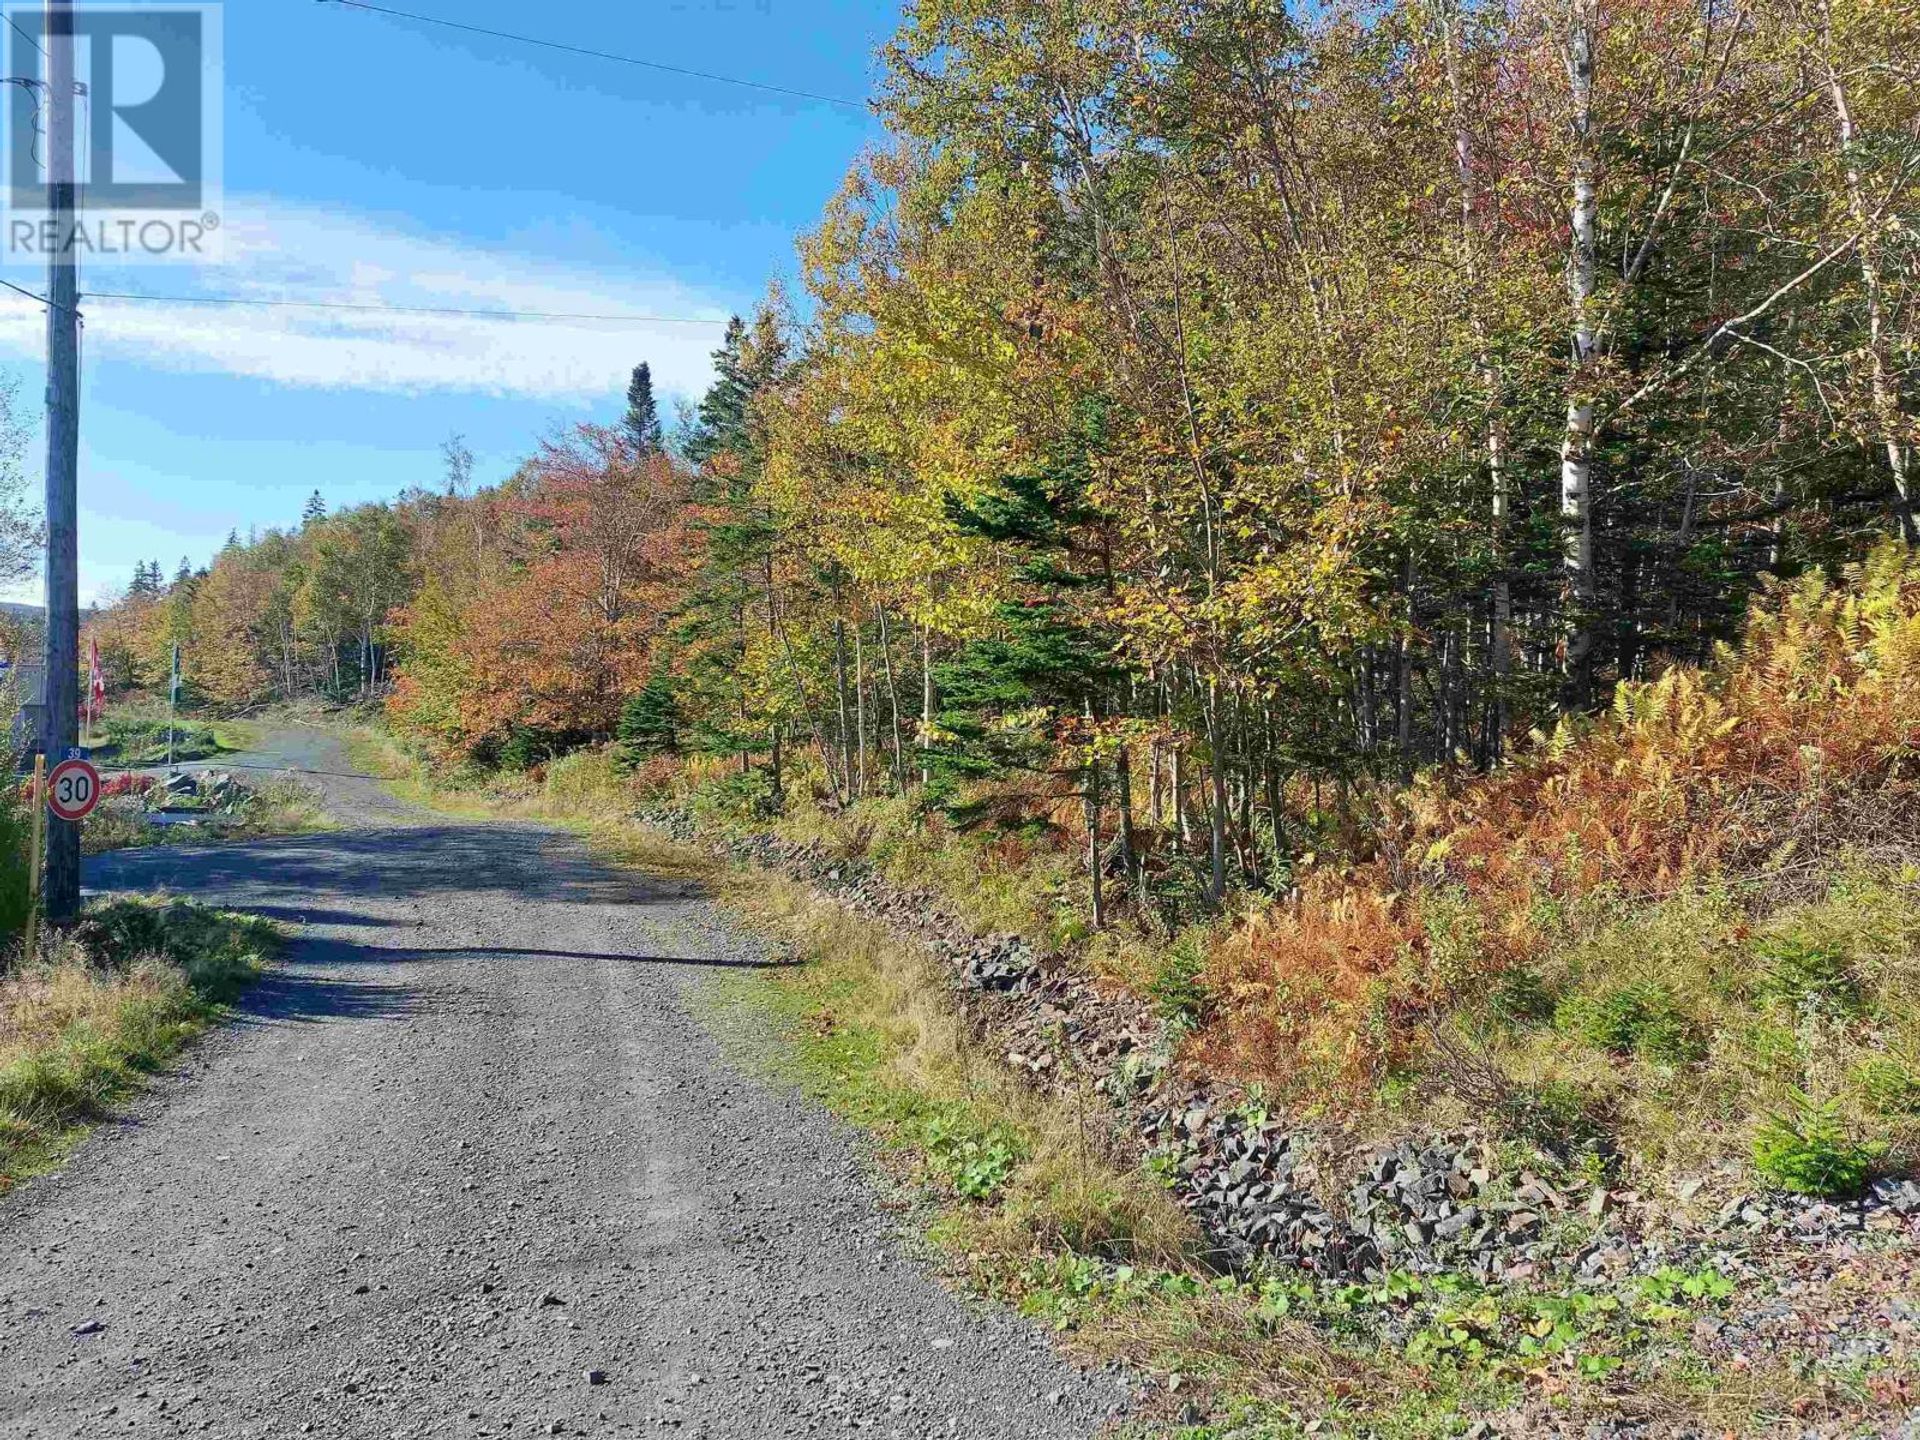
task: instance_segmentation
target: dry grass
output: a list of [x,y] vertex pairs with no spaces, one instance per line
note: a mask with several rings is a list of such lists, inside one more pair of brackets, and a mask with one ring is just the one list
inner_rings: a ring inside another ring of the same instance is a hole
[[1080,1103],[1040,1094],[985,1052],[952,1002],[949,981],[921,951],[798,884],[758,871],[745,879],[737,872],[719,882],[718,893],[733,908],[809,962],[806,967],[757,982],[784,988],[789,1002],[812,1006],[814,1049],[833,1053],[866,1097],[828,1094],[826,1099],[874,1104],[871,1118],[886,1119],[892,1106],[951,1106],[967,1127],[983,1133],[1001,1127],[1017,1137],[1021,1155],[991,1207],[971,1213],[970,1244],[977,1249],[1026,1257],[1064,1250],[1142,1265],[1171,1266],[1191,1255],[1197,1238],[1189,1220],[1159,1184],[1116,1157],[1110,1112],[1097,1100]]
[[77,1126],[101,1114],[215,1018],[222,1003],[251,979],[279,942],[276,930],[266,922],[182,902],[117,900],[93,907],[70,936],[54,936],[43,959],[0,980],[0,1192],[57,1157]]

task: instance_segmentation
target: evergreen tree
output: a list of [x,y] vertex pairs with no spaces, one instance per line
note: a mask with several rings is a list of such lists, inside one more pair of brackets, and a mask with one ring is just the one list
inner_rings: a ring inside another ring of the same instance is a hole
[[194,572],[190,559],[184,555],[180,561],[173,582],[176,587],[187,584],[192,580]]
[[621,765],[631,768],[650,756],[678,751],[682,719],[671,678],[656,674],[637,692],[626,700],[618,722],[616,756]]
[[664,449],[664,432],[653,389],[649,364],[642,362],[633,371],[627,394],[628,408],[622,425],[628,439],[639,456],[659,454]]
[[303,508],[301,521],[303,528],[325,518],[327,511],[326,504],[317,488],[310,495]]
[[685,448],[689,458],[700,464],[723,450],[740,448],[746,433],[750,401],[757,386],[755,376],[750,373],[748,330],[737,314],[729,319],[721,347],[712,353],[716,379],[700,402],[692,432]]

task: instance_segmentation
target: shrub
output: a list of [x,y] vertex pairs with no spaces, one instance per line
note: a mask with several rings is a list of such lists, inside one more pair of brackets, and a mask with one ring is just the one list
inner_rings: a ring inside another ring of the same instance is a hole
[[1562,1156],[1594,1147],[1607,1133],[1605,1107],[1600,1098],[1576,1085],[1561,1081],[1547,1081],[1529,1085],[1514,1085],[1496,1101],[1492,1118],[1500,1132]]
[[1826,1198],[1847,1198],[1858,1194],[1865,1184],[1871,1164],[1882,1147],[1856,1142],[1848,1135],[1836,1102],[1816,1103],[1802,1091],[1791,1091],[1790,1106],[1767,1117],[1755,1136],[1753,1155],[1755,1168],[1765,1180],[1791,1192]]
[[1573,996],[1561,1004],[1556,1015],[1556,1024],[1600,1049],[1619,1056],[1635,1056],[1658,1063],[1678,1065],[1699,1058],[1704,1050],[1697,1022],[1684,1011],[1668,988],[1653,981],[1611,987],[1597,993]]
[[1553,992],[1536,972],[1529,968],[1519,967],[1502,974],[1495,982],[1489,996],[1488,1006],[1493,1017],[1509,1025],[1519,1026],[1543,1023],[1552,1018],[1557,1007]]
[[769,819],[777,813],[777,799],[770,774],[764,769],[756,768],[744,774],[734,771],[709,778],[696,787],[689,798],[689,805],[696,817],[708,821],[737,822]]
[[1838,947],[1793,935],[1766,937],[1754,947],[1755,956],[1765,967],[1756,986],[1756,998],[1765,1003],[1778,1005],[1796,1011],[1842,1016],[1855,1015],[1861,1008],[1861,990],[1850,970],[1847,957]]
[[1205,958],[1200,939],[1190,934],[1181,936],[1163,954],[1158,967],[1145,986],[1146,991],[1171,1031],[1182,1036],[1205,1024],[1212,1015],[1214,1001],[1204,982]]

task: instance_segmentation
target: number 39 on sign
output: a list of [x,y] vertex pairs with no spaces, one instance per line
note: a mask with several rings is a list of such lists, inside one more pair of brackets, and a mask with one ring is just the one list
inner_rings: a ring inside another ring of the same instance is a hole
[[101,791],[100,777],[93,765],[85,760],[71,759],[60,762],[50,773],[47,780],[47,803],[50,810],[57,818],[68,821],[78,821],[85,818],[99,803]]

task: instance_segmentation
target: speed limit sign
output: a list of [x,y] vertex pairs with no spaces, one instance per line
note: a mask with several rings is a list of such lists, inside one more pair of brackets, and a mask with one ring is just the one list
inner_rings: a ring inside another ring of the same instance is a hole
[[99,803],[101,788],[99,774],[92,764],[83,759],[68,759],[55,766],[48,776],[47,805],[56,818],[68,821],[78,821],[85,818]]

